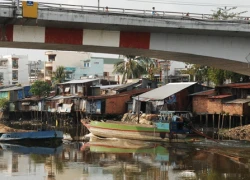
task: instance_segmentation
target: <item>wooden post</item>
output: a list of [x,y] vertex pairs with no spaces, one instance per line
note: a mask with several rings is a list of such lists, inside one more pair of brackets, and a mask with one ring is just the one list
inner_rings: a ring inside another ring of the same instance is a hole
[[202,124],[202,115],[200,115],[200,124]]
[[223,114],[222,117],[221,129],[223,129],[224,123],[225,114]]
[[214,113],[212,117],[213,121],[213,130],[214,128],[214,123],[215,119],[215,115]]
[[240,126],[242,126],[242,118],[243,116],[241,114],[240,119]]
[[218,131],[220,128],[220,123],[221,115],[219,113],[218,122]]
[[208,114],[206,114],[206,127],[208,127]]
[[245,120],[245,125],[249,124],[248,123],[248,117],[246,115]]
[[230,114],[229,119],[229,129],[231,129],[231,124],[232,116]]

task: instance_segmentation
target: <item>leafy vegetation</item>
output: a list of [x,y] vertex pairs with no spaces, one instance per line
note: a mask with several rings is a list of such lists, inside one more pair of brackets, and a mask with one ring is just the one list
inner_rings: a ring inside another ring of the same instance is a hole
[[132,55],[128,55],[126,56],[127,60],[120,62],[114,65],[114,73],[118,73],[122,74],[122,83],[124,83],[126,79],[130,79],[139,78],[143,75],[147,75],[148,77],[148,78],[152,79],[155,71],[156,71],[157,68],[156,63],[153,59],[146,57],[141,57]]
[[55,72],[53,72],[52,79],[53,85],[64,82],[65,80],[66,75],[64,66],[58,66]]
[[7,109],[9,102],[9,100],[5,98],[0,98],[0,110],[3,111]]
[[222,20],[235,19],[233,18],[238,19],[240,18],[238,17],[242,14],[246,13],[248,11],[236,12],[232,12],[237,9],[237,7],[233,7],[227,8],[229,7],[224,7],[222,8],[217,8],[216,10],[212,10],[213,13],[212,16],[213,19]]
[[37,96],[42,97],[42,96],[45,97],[49,95],[51,88],[51,87],[47,82],[41,81],[35,81],[32,85],[30,91],[33,94]]

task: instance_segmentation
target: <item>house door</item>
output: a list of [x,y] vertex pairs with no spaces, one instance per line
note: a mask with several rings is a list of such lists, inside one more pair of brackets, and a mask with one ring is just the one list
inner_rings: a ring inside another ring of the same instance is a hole
[[141,102],[140,112],[141,110],[144,114],[146,111],[146,102]]

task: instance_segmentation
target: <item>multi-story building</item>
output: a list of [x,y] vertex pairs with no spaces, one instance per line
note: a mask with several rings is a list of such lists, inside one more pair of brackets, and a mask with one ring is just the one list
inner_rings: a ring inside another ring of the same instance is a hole
[[182,70],[186,70],[187,68],[187,64],[183,62],[179,62],[170,60],[158,60],[157,59],[158,65],[160,68],[159,81],[163,83],[164,84],[172,82],[189,82],[190,80],[190,75],[181,73]]
[[95,57],[91,57],[91,53],[77,52],[73,52],[51,51],[47,51],[46,54],[48,57],[47,61],[45,62],[44,75],[46,81],[51,81],[53,72],[55,72],[57,67],[60,66],[64,66],[65,70],[66,76],[65,80],[67,81],[75,79],[83,79],[87,77],[93,77],[105,78],[111,80],[116,80],[116,76],[113,72],[114,68],[114,64],[120,61],[124,60],[120,58],[109,58]]
[[69,80],[73,79],[77,79],[77,77],[75,77],[75,72],[77,68],[83,68],[81,60],[82,61],[89,59],[90,59],[90,53],[81,52],[61,51],[48,51],[44,53],[48,56],[46,63],[45,61],[44,70],[44,77],[45,81],[51,82],[52,78],[52,73],[56,71],[57,67],[62,66],[66,67],[65,68],[66,74],[66,79]]
[[37,61],[29,61],[27,65],[28,65],[29,78],[29,82],[31,85],[34,81],[38,80],[42,80],[43,82],[44,78],[44,61],[39,60]]
[[28,55],[6,55],[1,57],[0,58],[0,81],[2,85],[20,84],[24,85],[28,85],[29,83],[29,79],[28,68],[27,63],[28,65]]

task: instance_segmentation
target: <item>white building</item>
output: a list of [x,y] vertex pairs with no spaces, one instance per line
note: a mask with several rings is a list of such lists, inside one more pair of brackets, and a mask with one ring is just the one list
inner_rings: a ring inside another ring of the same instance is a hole
[[29,78],[28,65],[27,67],[28,61],[28,55],[7,55],[0,57],[0,80],[2,85],[10,85],[14,84],[29,85]]
[[45,61],[45,68],[44,72],[45,80],[47,81],[51,81],[52,76],[52,72],[55,72],[58,66],[71,67],[83,67],[82,61],[89,59],[90,59],[91,54],[89,53],[82,52],[64,51],[48,51],[44,53],[48,56],[46,63]]

